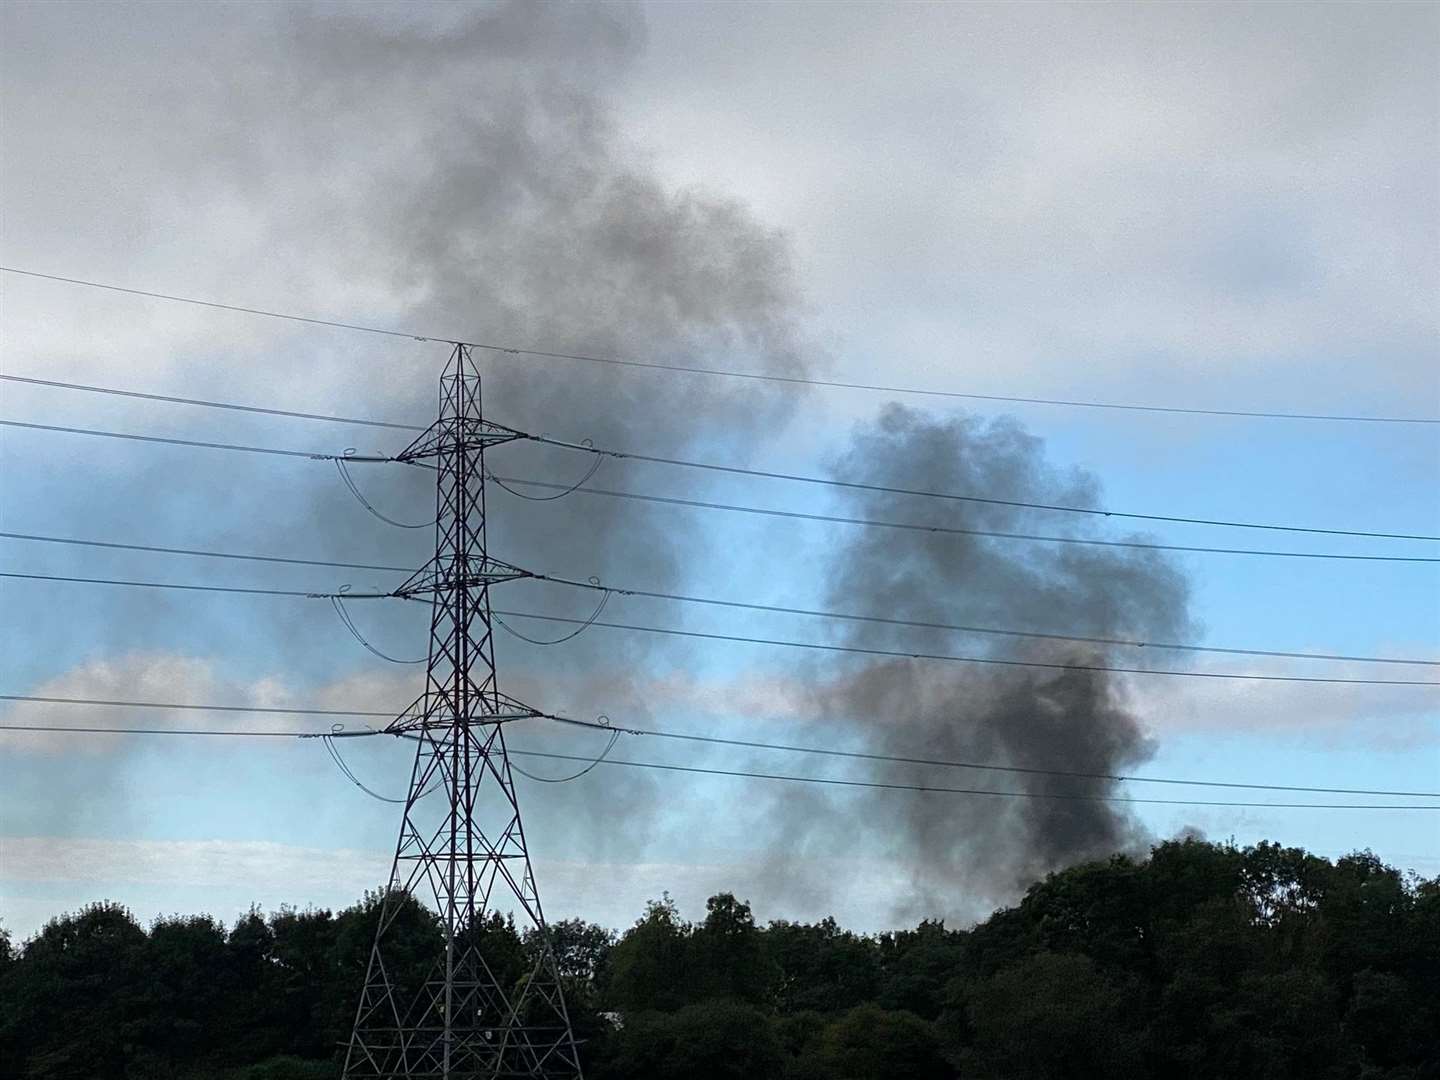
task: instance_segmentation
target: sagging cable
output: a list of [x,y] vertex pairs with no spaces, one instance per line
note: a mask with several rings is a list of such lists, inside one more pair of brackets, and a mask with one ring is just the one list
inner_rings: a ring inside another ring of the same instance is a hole
[[514,637],[532,645],[549,646],[561,644],[571,641],[593,625],[603,612],[612,594],[611,590],[600,585],[598,578],[591,578],[591,586],[601,591],[601,597],[594,611],[572,632],[556,639],[540,639],[531,637],[518,631],[497,615],[492,615],[494,622]]
[[382,734],[370,728],[360,732],[346,731],[343,724],[335,724],[330,733],[318,736],[325,746],[332,760],[347,779],[364,793],[380,801],[391,804],[404,804],[411,801],[417,802],[435,791],[440,782],[439,778],[412,800],[408,798],[393,798],[382,795],[365,785],[343,759],[334,741],[338,738]]
[[367,650],[376,656],[386,661],[397,664],[417,664],[427,662],[428,656],[412,659],[395,658],[383,652],[370,643],[360,632],[343,604],[343,594],[348,591],[349,585],[341,586],[340,593],[328,597],[335,612],[352,637]]
[[429,528],[435,524],[434,520],[417,523],[405,523],[386,516],[368,501],[348,472],[347,462],[353,455],[353,447],[344,454],[333,458],[340,476],[347,488],[364,509],[381,521],[396,527],[411,529]]
[[[551,495],[543,496],[530,495],[510,485],[487,468],[485,472],[486,478],[505,491],[517,497],[528,501],[541,502],[555,501],[575,492],[591,480],[605,462],[605,456],[596,454],[591,465],[581,478],[572,485]],[[584,445],[593,445],[587,438]]]
[[562,783],[574,781],[584,776],[606,760],[624,732],[620,729],[612,729],[608,717],[600,716],[596,722],[585,726],[610,731],[610,738],[599,756],[577,772],[565,777],[544,777],[529,772],[517,765],[513,761],[509,762],[511,770],[537,782],[548,783]]

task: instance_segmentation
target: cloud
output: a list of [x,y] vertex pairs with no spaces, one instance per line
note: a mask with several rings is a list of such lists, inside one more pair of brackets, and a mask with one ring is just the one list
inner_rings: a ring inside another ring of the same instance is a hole
[[[228,673],[232,666],[225,659],[164,653],[133,653],[88,661],[31,687],[25,696],[169,704],[203,704],[241,707],[240,711],[181,710],[157,708],[126,708],[56,702],[7,702],[0,710],[6,724],[72,727],[135,727],[173,729],[194,728],[298,733],[325,730],[334,722],[351,728],[384,725],[384,718],[290,715],[243,711],[243,707],[349,709],[398,712],[417,696],[422,683],[413,676],[384,671],[355,673],[308,690],[276,673],[247,680]],[[0,747],[13,753],[105,755],[125,752],[133,746],[133,736],[90,734],[80,736],[49,732],[0,731]]]
[[205,840],[129,840],[46,837],[0,837],[0,860],[5,864],[5,878],[13,882],[64,882],[92,884],[154,884],[228,886],[250,885],[267,891],[286,886],[302,892],[321,885],[353,889],[355,896],[384,876],[388,855],[382,852],[300,847],[267,841]]
[[[22,938],[48,917],[102,896],[118,898],[140,913],[174,909],[155,899],[156,888],[185,893],[217,915],[234,918],[252,903],[337,906],[358,900],[366,888],[375,888],[388,871],[389,851],[310,847],[254,840],[117,840],[79,837],[0,837],[0,866],[4,867],[6,925]],[[809,910],[795,906],[788,892],[756,879],[753,865],[745,861],[641,860],[619,863],[551,859],[536,867],[550,918],[584,917],[614,927],[626,927],[642,914],[645,902],[670,891],[687,917],[703,917],[705,899],[716,892],[734,890],[753,902],[758,918],[809,918]],[[867,926],[877,911],[893,905],[903,884],[899,865],[883,859],[864,858],[853,860],[806,860],[805,873],[813,876],[856,875],[857,885],[835,910],[852,926]],[[49,904],[32,912],[21,894],[39,888],[47,890]],[[27,915],[23,922],[13,918],[17,911]],[[597,890],[597,880],[610,884]]]
[[[1367,745],[1380,748],[1422,747],[1440,743],[1434,687],[1310,684],[1140,675],[1124,677],[1123,687],[1130,708],[1150,735],[1162,740],[1168,735],[1249,734],[1290,739],[1314,745]],[[774,728],[791,722],[814,723],[822,731],[827,718],[815,713],[813,674],[777,671],[726,676],[670,672],[629,688],[636,698],[656,707],[697,711],[710,717]],[[1220,673],[1309,676],[1322,672],[1338,678],[1428,678],[1423,667],[1413,675],[1396,674],[1410,669],[1387,667],[1377,675],[1375,665],[1333,663],[1322,666],[1278,659],[1265,664],[1236,658],[1193,656],[1164,662],[1178,669]],[[592,702],[614,700],[614,690],[598,678],[564,690],[568,696]],[[1147,658],[1159,666],[1158,654]]]
[[1222,373],[1232,394],[1246,382],[1326,371],[1338,378],[1359,355],[1383,399],[1402,400],[1406,391],[1434,402],[1435,288],[1440,276],[1440,202],[1433,179],[1439,154],[1431,50],[1440,17],[1426,6],[1295,5],[1153,6],[967,4],[846,7],[819,25],[798,7],[658,5],[651,9],[653,48],[625,98],[626,116],[654,142],[669,174],[681,180],[708,176],[753,193],[763,211],[793,226],[816,298],[847,338],[836,350],[919,378],[960,367],[977,387],[1013,385],[1031,371],[1052,385],[1111,383],[1133,396],[1137,357],[1157,366],[1156,378],[1209,395]]
[[[1136,676],[1130,680],[1129,689],[1135,708],[1157,735],[1202,734],[1260,734],[1291,738],[1314,745],[1340,744],[1395,748],[1440,744],[1440,720],[1436,708],[1437,691],[1435,687],[1310,684]],[[1432,668],[1338,662],[1321,664],[1277,659],[1263,663],[1219,656],[1177,661],[1175,665],[1200,671],[1309,677],[1425,679],[1434,677]]]

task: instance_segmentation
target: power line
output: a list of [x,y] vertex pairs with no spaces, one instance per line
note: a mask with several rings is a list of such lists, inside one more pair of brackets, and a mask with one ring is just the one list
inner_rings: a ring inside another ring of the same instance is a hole
[[1440,666],[1440,660],[1319,653],[1212,646],[1007,629],[931,621],[913,620],[766,604],[647,590],[615,587],[537,573],[533,579],[589,590],[702,605],[902,627],[1139,648],[1311,660]]
[[336,422],[344,424],[424,432],[425,426],[370,419],[321,414],[160,394],[6,374],[0,374],[0,380],[24,384],[148,400],[291,418]]
[[[1440,686],[1440,681],[1303,676],[1287,676],[1224,672],[1208,672],[1033,661],[881,649],[702,632],[556,616],[496,609],[493,614],[508,618],[527,618],[587,627],[594,626],[606,628],[665,635],[878,656],[1032,668],[1257,681],[1360,685]],[[346,594],[229,586],[217,586],[13,572],[0,572],[2,578],[193,591],[327,599],[337,595],[344,599],[387,598],[393,594]]]
[[98,289],[222,310],[333,328],[345,329],[423,342],[443,340],[395,330],[339,321],[322,319],[144,290],[76,278],[48,274],[16,268],[0,266],[0,272]]
[[[24,732],[143,735],[177,735],[211,737],[260,737],[293,738],[301,737],[300,733],[262,730],[220,730],[169,728],[118,728],[83,726],[0,724],[0,730]],[[312,737],[319,738],[321,733],[315,733]]]
[[731,474],[858,490],[1027,509],[1139,520],[1322,535],[1352,536],[1365,538],[1440,541],[1440,535],[1417,534],[1311,527],[1123,511],[1001,498],[886,485],[751,468],[608,449],[543,436],[525,435],[529,441],[624,460],[631,460]]
[[[950,535],[964,535],[1024,541],[1208,554],[1408,563],[1440,563],[1440,557],[1306,552],[1272,549],[1245,549],[1054,536],[890,521],[790,511],[644,494],[496,476],[498,482],[525,486],[686,507],[765,516]],[[1,426],[201,448],[265,454],[342,462],[392,462],[392,458],[382,456],[338,455],[246,445],[219,443],[5,420],[0,420]],[[426,523],[404,527],[423,527]]]
[[[580,494],[640,501],[688,508],[742,513],[793,520],[803,520],[946,535],[955,535],[1087,546],[1209,554],[1373,562],[1420,563],[1440,563],[1440,556],[1403,556],[1296,551],[1273,549],[1245,549],[1057,536],[861,518],[730,504],[589,487],[578,488]],[[507,483],[546,489],[560,489],[565,485],[508,477],[495,477]]]
[[628,734],[782,752],[803,753],[851,759],[1029,775],[1038,775],[1125,782],[1332,794],[1427,798],[1440,798],[1440,791],[1400,791],[1214,781],[1038,768],[850,751],[719,737],[628,726],[616,728],[609,725],[546,714],[546,718],[563,724],[603,731],[622,731]]
[[6,539],[133,551],[258,562],[391,572],[412,573],[415,567],[409,567],[265,555],[114,542],[48,535],[11,532],[0,532],[0,539]]
[[[1212,646],[1007,629],[931,621],[911,620],[778,605],[771,605],[634,588],[606,586],[596,581],[582,581],[554,575],[534,574],[536,580],[613,595],[629,596],[773,613],[934,630],[1140,648],[1328,661],[1440,666],[1440,661],[1414,658],[1368,656]],[[358,563],[91,540],[39,534],[0,532],[0,539],[85,546],[121,550],[285,564],[412,573],[413,567]]]
[[0,572],[0,578],[52,581],[66,583],[93,584],[174,590],[312,598],[328,598],[330,594],[292,590],[229,586],[220,586],[113,579],[13,572]]
[[370,514],[379,520],[394,527],[411,530],[434,527],[436,523],[434,518],[414,523],[406,523],[390,517],[383,513],[368,500],[351,475],[343,458],[336,458],[335,463],[336,471],[346,488],[359,504]]
[[968,400],[1110,410],[1239,418],[1399,424],[1440,424],[1440,418],[1311,413],[1167,406],[988,394],[810,378],[553,351],[477,341],[458,342],[452,337],[403,331],[217,302],[2,266],[0,271],[39,279],[265,317],[421,341],[447,341],[496,353],[765,382],[785,386],[804,386]]
[[[719,776],[725,776],[861,788],[1011,798],[1028,798],[1062,801],[1273,809],[1440,810],[1440,805],[1408,804],[1303,803],[1277,803],[1210,800],[1189,800],[1118,796],[1099,796],[1068,793],[1002,791],[932,785],[894,783],[710,768],[606,758],[600,764]],[[510,750],[513,754],[587,763],[593,759],[579,756],[535,751]]]
[[[874,484],[630,452],[598,448],[588,444],[526,434],[524,438],[537,443],[591,453],[599,459],[607,457],[808,484],[1046,511],[1151,521],[1310,534],[1427,541],[1440,541],[1437,535],[1313,527],[1110,510]],[[124,389],[0,374],[0,378],[17,382],[190,405],[326,421],[420,431],[424,427],[395,422],[292,411],[239,404],[132,391]],[[111,433],[79,432],[124,437]],[[590,479],[588,474],[575,487]]]
[[556,616],[494,609],[496,615],[511,618],[529,618],[544,621],[662,635],[732,642],[906,659],[956,662],[1028,668],[1270,682],[1366,685],[1422,686],[1440,686],[1438,681],[1276,675],[1126,667],[1089,664],[1048,662],[882,649],[790,640],[723,634]]
[[[51,425],[11,420],[0,420],[0,426],[144,442],[190,447],[321,460],[332,460],[342,455],[336,455],[259,446],[221,443],[63,426]],[[376,457],[362,460],[389,460]]]
[[90,706],[164,709],[169,710],[278,715],[307,715],[349,717],[371,717],[392,719],[403,710],[399,709],[382,711],[368,710],[262,706],[239,706],[208,704],[142,701],[26,695],[0,694],[0,700],[37,703],[81,705]]
[[[706,775],[807,783],[855,788],[1007,798],[1023,798],[1060,801],[1274,809],[1439,810],[1440,804],[1277,803],[1217,800],[1190,800],[1052,792],[1026,792],[806,776],[714,768],[608,758],[596,758],[549,752],[509,749],[510,754],[595,765],[602,764]],[[297,733],[258,731],[146,728],[110,728],[0,724],[0,730],[61,733],[262,737],[328,739],[337,735],[372,736],[382,734],[378,731],[346,733]]]
[[[1000,628],[869,615],[729,600],[712,596],[694,596],[648,589],[624,589],[537,572],[533,580],[613,595],[628,596],[787,615],[798,615],[842,621],[953,632],[1039,639],[1046,641],[1073,641],[1088,645],[1117,645],[1121,647],[1161,649],[1185,652],[1210,652],[1241,657],[1275,657],[1284,660],[1309,660],[1351,662],[1355,664],[1406,664],[1440,668],[1440,661],[1408,657],[1365,657],[1327,652],[1299,652],[1276,649],[1229,648],[1222,645],[1187,645],[1176,642],[1145,641]],[[413,567],[363,563],[328,562],[322,559],[304,559],[178,547],[164,547],[28,533],[0,533],[0,539],[33,541],[142,552],[291,564],[402,573],[413,573]],[[220,586],[184,586],[155,582],[41,575],[1,575],[97,585],[133,585],[142,588],[188,588],[228,592],[251,592],[312,598],[319,593],[288,592],[283,590],[224,588]],[[600,612],[597,608],[593,618],[576,621],[580,628],[596,624]],[[556,642],[538,642],[517,634],[531,644],[560,644]]]
[[[1425,798],[1440,798],[1440,792],[1425,792],[1214,781],[1013,766],[964,761],[846,751],[818,747],[761,742],[629,726],[619,726],[549,714],[540,714],[543,718],[569,726],[595,730],[615,735],[625,734],[765,750],[958,769],[1142,783],[1332,794]],[[381,711],[330,709],[258,707],[0,694],[0,700],[42,703],[177,710],[278,714],[392,718],[402,710]],[[30,730],[58,730],[113,731],[113,728],[55,728],[35,724]],[[122,729],[164,734],[177,729]],[[371,728],[353,734],[380,734]]]

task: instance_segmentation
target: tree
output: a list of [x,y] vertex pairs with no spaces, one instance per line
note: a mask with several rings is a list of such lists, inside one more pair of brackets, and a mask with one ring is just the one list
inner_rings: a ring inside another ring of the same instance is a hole
[[769,1000],[778,971],[766,951],[749,904],[738,900],[732,893],[721,893],[707,899],[707,918],[691,934],[688,944],[689,960],[688,964],[695,999],[722,998],[759,1003]]
[[[757,926],[750,905],[725,892],[712,896],[700,925],[684,923],[668,895],[655,902],[622,938],[577,919],[551,929],[576,1030],[583,1034],[587,1076],[631,1080],[948,1080],[954,1067],[967,1080],[1053,1080],[1158,1076],[1179,1080],[1440,1080],[1440,883],[1403,875],[1366,851],[1331,861],[1270,843],[1244,848],[1187,840],[1160,844],[1147,859],[1119,857],[1062,870],[1031,886],[1019,904],[962,933],[935,922],[873,937],[850,934],[833,921]],[[228,930],[206,916],[167,916],[143,930],[124,908],[104,902],[56,919],[18,948],[0,932],[0,1076],[22,1080],[314,1080],[335,1075],[337,1050],[348,1037],[384,894],[373,893],[344,911],[249,911]],[[394,897],[389,976],[404,996],[432,974],[440,933],[437,915],[409,896]],[[536,963],[540,938],[518,935],[511,920],[494,915],[467,931],[504,983],[518,988]]]
[[772,921],[763,936],[765,949],[778,974],[775,990],[775,1004],[784,1013],[807,1011],[832,1012],[847,1010],[875,998],[879,974],[878,951],[874,941],[841,929],[832,916],[813,924]]
[[[616,940],[616,932],[578,918],[548,924],[549,940],[560,974],[571,985],[583,985],[593,981],[605,965]],[[540,947],[540,932],[532,927],[525,933],[525,945],[530,952]]]
[[680,919],[677,907],[667,893],[660,900],[648,902],[644,916],[617,942],[610,955],[608,981],[603,1000],[612,1008],[628,1013],[650,1010],[671,1010],[681,1007],[691,998],[688,982],[691,977],[686,965],[688,940],[693,929]]
[[224,984],[227,937],[226,928],[207,916],[177,916],[159,919],[152,925],[137,958],[143,979],[141,1017],[135,1028],[136,1059],[147,1071],[175,1075],[194,1065],[213,1060],[217,1032],[223,1022],[228,1001]]
[[21,1059],[27,1062],[25,1077],[35,1080],[122,1080],[135,1053],[137,1033],[145,1020],[145,982],[141,962],[147,936],[127,909],[117,904],[103,902],[87,906],[78,913],[51,920],[26,947],[15,971],[12,1033]]
[[884,1010],[872,1003],[851,1010],[829,1026],[822,1037],[817,1056],[825,1075],[840,1080],[948,1080],[954,1073],[942,1054],[940,1041],[935,1025],[905,1011]]
[[[348,1015],[359,989],[338,986],[334,974],[338,926],[330,910],[316,909],[300,911],[284,907],[268,920],[270,944],[265,982],[276,1026],[281,1032],[276,1051],[300,1057],[321,1058],[333,1055],[337,1041],[348,1036]],[[335,1001],[326,1000],[333,993]]]
[[1114,1080],[1144,1075],[1142,1032],[1136,1025],[1140,1002],[1138,987],[1103,975],[1087,956],[1046,951],[1023,957],[988,979],[960,980],[952,987],[952,1009],[946,1019],[951,1046],[963,1072],[1000,1080],[1080,1080],[1101,1076]]
[[603,1080],[781,1080],[785,1060],[772,1021],[756,1008],[733,1001],[711,1000],[688,1006],[672,1013],[646,1012],[627,1016],[622,1026],[610,1035],[597,1075]]
[[262,1061],[282,1051],[285,1037],[276,966],[273,959],[274,931],[258,908],[252,907],[231,929],[227,939],[224,979],[228,1001],[225,1043],[231,1050],[231,1062]]
[[914,930],[882,935],[878,942],[880,969],[877,1002],[885,1009],[910,1011],[926,1019],[937,1018],[944,1004],[946,986],[962,963],[967,935],[946,929],[942,921],[925,920]]

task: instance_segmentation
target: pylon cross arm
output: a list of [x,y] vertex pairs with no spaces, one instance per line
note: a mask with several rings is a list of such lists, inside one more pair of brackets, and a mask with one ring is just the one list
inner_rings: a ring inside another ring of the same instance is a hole
[[434,561],[423,567],[391,594],[400,598],[410,598],[448,593],[463,589],[478,589],[500,583],[534,577],[534,573],[491,558],[479,559],[459,573],[449,566],[437,566]]
[[442,420],[420,435],[404,450],[395,456],[394,461],[411,462],[440,457],[450,457],[484,450],[491,447],[527,437],[524,433],[486,420]]
[[457,721],[475,724],[495,724],[541,718],[547,715],[505,694],[492,694],[489,701],[482,698],[471,698],[467,716],[457,717],[451,703],[442,696],[427,691],[385,728],[386,733],[403,734],[426,728],[443,729],[455,725]]

